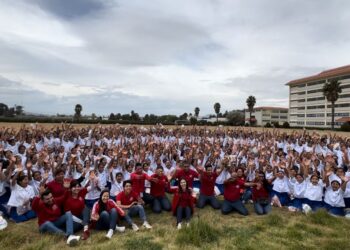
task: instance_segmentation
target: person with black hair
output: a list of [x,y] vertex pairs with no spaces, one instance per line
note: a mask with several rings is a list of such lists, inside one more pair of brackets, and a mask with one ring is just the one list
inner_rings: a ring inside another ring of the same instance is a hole
[[164,171],[162,166],[158,166],[156,169],[156,173],[151,176],[151,186],[150,191],[152,198],[153,202],[152,203],[152,211],[155,213],[159,213],[163,210],[165,211],[169,211],[171,210],[171,206],[170,202],[167,197],[165,191],[169,188],[169,184],[168,179],[163,173]]
[[144,202],[142,198],[138,194],[133,191],[132,186],[132,182],[131,180],[127,180],[123,182],[123,188],[124,190],[118,194],[116,198],[117,204],[120,207],[125,211],[125,218],[127,222],[132,228],[135,232],[139,230],[139,227],[132,221],[131,217],[134,216],[138,214],[143,223],[143,227],[147,229],[151,229],[152,227],[147,221],[145,211],[143,206]]
[[98,230],[108,230],[107,235],[106,233],[106,238],[111,239],[115,230],[119,232],[124,232],[126,227],[121,227],[117,226],[117,222],[118,216],[125,216],[125,212],[110,198],[108,189],[102,190],[98,201],[94,205],[91,214],[92,228],[96,228]]
[[35,197],[33,200],[32,205],[33,210],[36,212],[38,218],[39,230],[42,233],[51,233],[61,235],[65,235],[67,238],[67,244],[71,246],[76,244],[80,240],[80,236],[73,235],[73,219],[71,211],[62,214],[62,207],[64,200],[64,195],[59,198],[54,198],[52,194],[51,190],[47,189],[46,190],[44,186],[40,186],[40,195]]
[[252,192],[252,197],[254,204],[254,208],[255,212],[259,215],[267,214],[271,211],[271,207],[269,199],[268,187],[268,183],[265,177],[265,176],[264,172],[260,171],[257,175],[256,179],[253,183]]

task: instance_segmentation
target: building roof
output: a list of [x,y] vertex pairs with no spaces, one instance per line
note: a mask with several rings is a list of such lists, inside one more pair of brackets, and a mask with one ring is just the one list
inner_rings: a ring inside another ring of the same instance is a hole
[[[288,108],[283,107],[279,107],[265,106],[261,106],[259,107],[255,107],[254,110],[288,110]],[[248,109],[246,109],[244,110],[248,111]]]
[[290,81],[285,85],[296,85],[308,82],[326,79],[327,78],[339,76],[347,74],[350,74],[350,65],[345,65],[347,66],[344,66],[336,68],[323,71],[321,73],[314,75],[298,79]]
[[350,122],[350,117],[343,117],[338,119],[337,118],[336,122]]

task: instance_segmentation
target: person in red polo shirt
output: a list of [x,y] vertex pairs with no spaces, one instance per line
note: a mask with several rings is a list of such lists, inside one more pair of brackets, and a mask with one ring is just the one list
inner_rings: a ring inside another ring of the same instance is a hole
[[125,218],[128,224],[132,226],[133,231],[138,231],[139,227],[132,221],[131,217],[136,215],[138,214],[143,223],[143,226],[147,229],[151,229],[152,227],[147,221],[145,212],[143,206],[144,202],[140,196],[132,190],[132,185],[131,180],[128,180],[124,181],[123,186],[124,190],[118,194],[116,198],[117,204],[120,207],[125,210]]
[[268,185],[268,181],[266,180],[264,172],[259,172],[257,177],[255,181],[254,180],[254,185],[252,189],[252,200],[253,198],[255,212],[259,215],[268,214],[271,210],[271,206],[269,200]]
[[64,187],[64,179],[65,171],[61,168],[59,168],[55,170],[54,175],[54,180],[46,184],[47,188],[50,189],[54,198],[62,196],[65,192],[66,190]]
[[190,163],[189,163],[185,161],[180,163],[180,167],[183,167],[179,169],[176,169],[176,170],[173,175],[173,178],[177,179],[178,181],[181,179],[185,179],[187,183],[189,188],[193,188],[193,183],[194,179],[199,177],[198,173],[190,168]]
[[151,204],[152,202],[152,198],[149,194],[145,192],[145,180],[149,180],[152,178],[143,172],[142,164],[140,163],[136,163],[135,168],[135,170],[132,174],[131,172],[130,178],[132,185],[132,190],[143,199],[146,204]]
[[222,167],[213,172],[213,166],[209,164],[205,166],[205,170],[200,168],[196,168],[200,173],[200,184],[201,182],[200,190],[200,194],[198,199],[197,206],[198,208],[202,208],[207,204],[209,203],[211,207],[215,209],[219,209],[221,206],[220,202],[216,199],[214,190],[217,177],[221,174],[222,170]]
[[156,173],[151,176],[151,188],[150,190],[153,202],[152,205],[152,209],[154,213],[161,213],[162,210],[166,211],[170,211],[171,209],[171,205],[165,193],[165,192],[169,186],[168,178],[163,174],[163,168],[162,166],[158,166],[156,170]]
[[39,230],[42,233],[51,233],[63,235],[67,236],[67,245],[75,245],[79,241],[80,237],[73,234],[73,218],[71,212],[67,212],[62,215],[62,204],[64,200],[64,195],[59,198],[54,198],[51,191],[40,186],[40,197],[34,197],[32,204],[32,208],[36,213],[38,218]]
[[248,211],[242,202],[240,198],[240,191],[244,186],[244,182],[240,182],[237,178],[237,173],[232,171],[231,176],[231,177],[224,181],[224,201],[221,210],[224,215],[228,214],[234,210],[235,210],[242,215],[246,216],[248,215]]
[[181,229],[182,227],[182,222],[185,217],[187,224],[188,227],[192,215],[194,211],[194,198],[192,194],[192,189],[188,187],[188,185],[185,179],[181,179],[179,182],[178,188],[174,188],[174,194],[172,202],[172,211],[175,216],[176,214],[177,220],[177,229]]

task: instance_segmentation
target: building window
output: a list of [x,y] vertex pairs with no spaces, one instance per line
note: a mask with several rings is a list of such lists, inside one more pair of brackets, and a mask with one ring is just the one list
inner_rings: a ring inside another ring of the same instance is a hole
[[325,100],[325,97],[315,97],[313,98],[308,98],[307,101],[310,102],[314,101]]
[[323,89],[317,89],[315,90],[308,90],[308,94],[319,93],[319,92],[323,92]]
[[310,109],[324,109],[325,107],[325,105],[318,105],[314,106],[309,106],[307,107],[308,111]]
[[307,114],[306,117],[324,117],[325,116],[324,113],[319,113],[315,114]]

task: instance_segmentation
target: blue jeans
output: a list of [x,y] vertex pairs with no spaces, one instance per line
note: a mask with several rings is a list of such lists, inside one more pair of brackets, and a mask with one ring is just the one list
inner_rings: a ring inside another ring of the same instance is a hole
[[6,191],[1,197],[0,195],[0,211],[3,213],[4,217],[9,217],[9,215],[6,207],[4,206],[7,204],[11,194],[11,192],[10,188],[7,187],[6,189],[5,187]]
[[310,200],[305,198],[305,203],[309,205],[311,207],[313,211],[318,211],[316,210],[320,209],[324,207],[323,201],[316,201]]
[[77,222],[72,221],[74,222],[73,223],[74,232],[80,231],[84,226],[88,225],[90,220],[90,216],[91,210],[86,206],[85,206],[83,211],[81,215],[77,216],[75,216],[82,220],[82,224]]
[[184,207],[178,206],[176,211],[177,223],[181,223],[184,217],[187,222],[189,222],[191,217],[191,208],[187,206],[188,207]]
[[73,221],[71,212],[66,212],[65,214],[60,217],[55,221],[51,222],[52,221],[47,221],[41,225],[40,224],[39,231],[42,233],[50,233],[63,235],[68,236],[73,234]]
[[275,194],[277,196],[282,206],[286,206],[289,205],[290,200],[289,195],[287,192],[283,192],[271,191],[273,192],[272,194],[272,198]]
[[96,224],[96,229],[99,230],[105,230],[112,229],[114,230],[116,226],[118,215],[118,214],[115,208],[112,208],[110,212],[104,211],[101,213],[99,218]]
[[128,209],[128,210],[125,216],[125,219],[130,226],[133,222],[131,218],[133,216],[134,216],[138,214],[143,223],[144,222],[146,221],[146,217],[144,209],[142,205],[135,205]]
[[215,209],[219,209],[221,206],[220,202],[216,199],[214,195],[210,196],[207,196],[203,194],[200,194],[198,199],[197,206],[199,208],[205,208],[203,207],[207,204],[210,204],[211,207]]
[[221,210],[222,214],[227,215],[225,214],[229,214],[231,211],[235,210],[242,215],[246,216],[248,215],[248,211],[244,205],[241,200],[231,201],[224,200]]
[[344,198],[345,206],[346,208],[350,208],[350,198]]
[[95,204],[96,201],[97,203],[98,199],[90,200],[86,199],[85,201],[85,205],[90,209],[92,209],[94,204]]
[[224,193],[224,184],[216,184],[218,183],[215,184],[216,186],[219,190],[221,195]]
[[146,205],[147,204],[152,204],[153,202],[153,198],[149,193],[143,192],[142,194],[142,198]]
[[153,200],[152,209],[154,213],[161,213],[162,210],[166,211],[170,211],[171,210],[171,206],[170,202],[166,196],[162,197],[154,197]]
[[258,203],[259,202],[254,202],[254,207],[255,211],[258,215],[262,215],[267,214],[270,212],[271,212],[271,207],[270,203],[267,203],[266,205]]
[[324,206],[329,213],[337,216],[343,216],[345,215],[344,211],[344,207],[334,207],[326,203],[324,203]]
[[241,200],[245,202],[246,202],[252,198],[252,192],[250,187],[249,187],[245,189],[243,195],[242,193]]
[[303,205],[306,201],[305,202],[305,198],[294,198],[291,202],[291,206],[292,206],[300,210],[302,210],[302,203]]
[[24,222],[34,218],[36,218],[36,213],[32,210],[30,210],[25,213],[21,215],[18,215],[17,213],[17,209],[16,207],[12,207],[10,211],[10,215],[11,219],[12,219],[17,223]]

